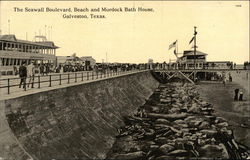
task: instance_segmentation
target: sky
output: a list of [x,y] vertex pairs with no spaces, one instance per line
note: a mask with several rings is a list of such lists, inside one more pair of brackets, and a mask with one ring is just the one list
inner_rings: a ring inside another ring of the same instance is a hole
[[[21,39],[25,40],[27,34],[27,39],[32,41],[34,36],[39,34],[46,35],[48,39],[54,41],[55,44],[60,47],[57,51],[57,56],[68,56],[74,53],[78,56],[91,56],[99,62],[115,62],[146,63],[150,57],[155,62],[162,62],[177,59],[173,53],[173,49],[169,50],[169,45],[178,39],[178,52],[182,54],[184,50],[190,50],[193,45],[188,43],[192,38],[195,25],[197,28],[197,42],[198,50],[208,54],[207,61],[231,61],[242,64],[250,59],[249,50],[249,1],[145,1],[70,1],[0,1],[0,24],[1,34],[15,34],[17,39]],[[153,12],[50,12],[25,12],[25,7],[30,8],[39,8],[43,7],[56,8],[87,8],[89,9],[102,7],[113,8],[135,7],[152,8]],[[87,15],[89,18],[73,19],[63,18],[63,14],[70,15]],[[91,18],[90,14],[103,15],[107,18]],[[23,12],[14,12],[14,6],[23,9]],[[49,26],[53,26],[51,30]]]

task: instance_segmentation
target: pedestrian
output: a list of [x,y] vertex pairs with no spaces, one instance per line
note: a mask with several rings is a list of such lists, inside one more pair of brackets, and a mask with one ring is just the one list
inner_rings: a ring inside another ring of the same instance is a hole
[[237,102],[238,98],[239,89],[237,88],[233,91],[235,91],[234,101],[235,99]]
[[40,75],[44,75],[44,65],[42,64],[41,63],[39,69],[40,67]]
[[45,66],[44,71],[47,76],[50,71],[49,65],[48,62]]
[[227,78],[223,77],[223,84],[225,87],[226,83],[226,79]]
[[25,65],[27,64],[25,63],[24,61],[20,67],[19,68],[20,83],[19,86],[20,89],[22,84],[23,84],[23,87],[26,91],[26,83],[27,73],[27,69]]
[[17,74],[17,68],[14,64],[13,69],[15,77]]
[[230,73],[229,76],[229,82],[232,82],[232,77]]
[[239,101],[242,101],[243,99],[243,91],[241,89],[239,96]]
[[31,83],[31,88],[34,88],[34,81],[35,71],[35,67],[32,61],[31,64],[30,63],[27,67],[27,73],[29,74],[27,74],[29,78],[29,81],[27,86],[28,88]]

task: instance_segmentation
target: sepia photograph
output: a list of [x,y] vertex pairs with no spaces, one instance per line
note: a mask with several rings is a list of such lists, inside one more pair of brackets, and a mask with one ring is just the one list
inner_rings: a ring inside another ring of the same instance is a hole
[[70,1],[64,0],[41,1],[37,0],[20,1],[16,0],[0,0],[0,160],[168,160],[183,159],[187,160],[232,159],[250,159],[250,101],[249,4],[248,0],[237,1],[229,0],[198,1],[166,0],[159,1],[143,0],[134,1],[130,0],[74,0]]

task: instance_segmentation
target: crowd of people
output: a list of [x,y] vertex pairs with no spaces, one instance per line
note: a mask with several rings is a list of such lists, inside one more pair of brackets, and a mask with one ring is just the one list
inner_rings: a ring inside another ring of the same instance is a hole
[[27,86],[28,87],[34,88],[34,83],[35,75],[45,76],[51,73],[61,73],[70,72],[89,71],[100,72],[104,73],[111,72],[126,71],[138,69],[145,69],[148,67],[147,64],[127,64],[129,63],[123,64],[106,64],[100,63],[93,66],[85,66],[78,64],[74,65],[70,64],[62,64],[58,66],[53,67],[55,66],[52,64],[34,64],[34,62],[31,62],[30,64],[26,64],[25,61],[19,68],[19,70],[15,69],[13,70],[16,70],[15,75],[19,74],[20,80],[19,88],[23,87],[25,90]]

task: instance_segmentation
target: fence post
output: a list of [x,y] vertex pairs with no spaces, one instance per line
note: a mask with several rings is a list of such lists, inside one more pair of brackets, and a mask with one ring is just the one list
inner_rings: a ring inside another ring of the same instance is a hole
[[100,77],[101,79],[102,77],[103,71],[102,70]]
[[70,82],[70,73],[68,73],[68,85]]
[[8,89],[8,94],[10,94],[10,79],[8,77],[8,87],[7,85]]
[[27,88],[26,87],[27,84],[26,83],[27,78],[25,78],[24,81],[24,90],[26,91]]
[[87,70],[87,80],[89,80],[89,72]]
[[38,77],[38,88],[40,88],[40,74]]
[[83,72],[81,72],[82,78],[82,82],[83,80]]
[[77,82],[77,73],[75,73],[75,82]]
[[49,87],[51,87],[51,75],[49,75]]
[[96,79],[98,79],[98,73],[97,71],[97,75]]
[[61,73],[59,76],[59,81],[60,79],[59,84],[60,86],[61,84]]
[[92,71],[92,81],[94,78],[94,71]]

